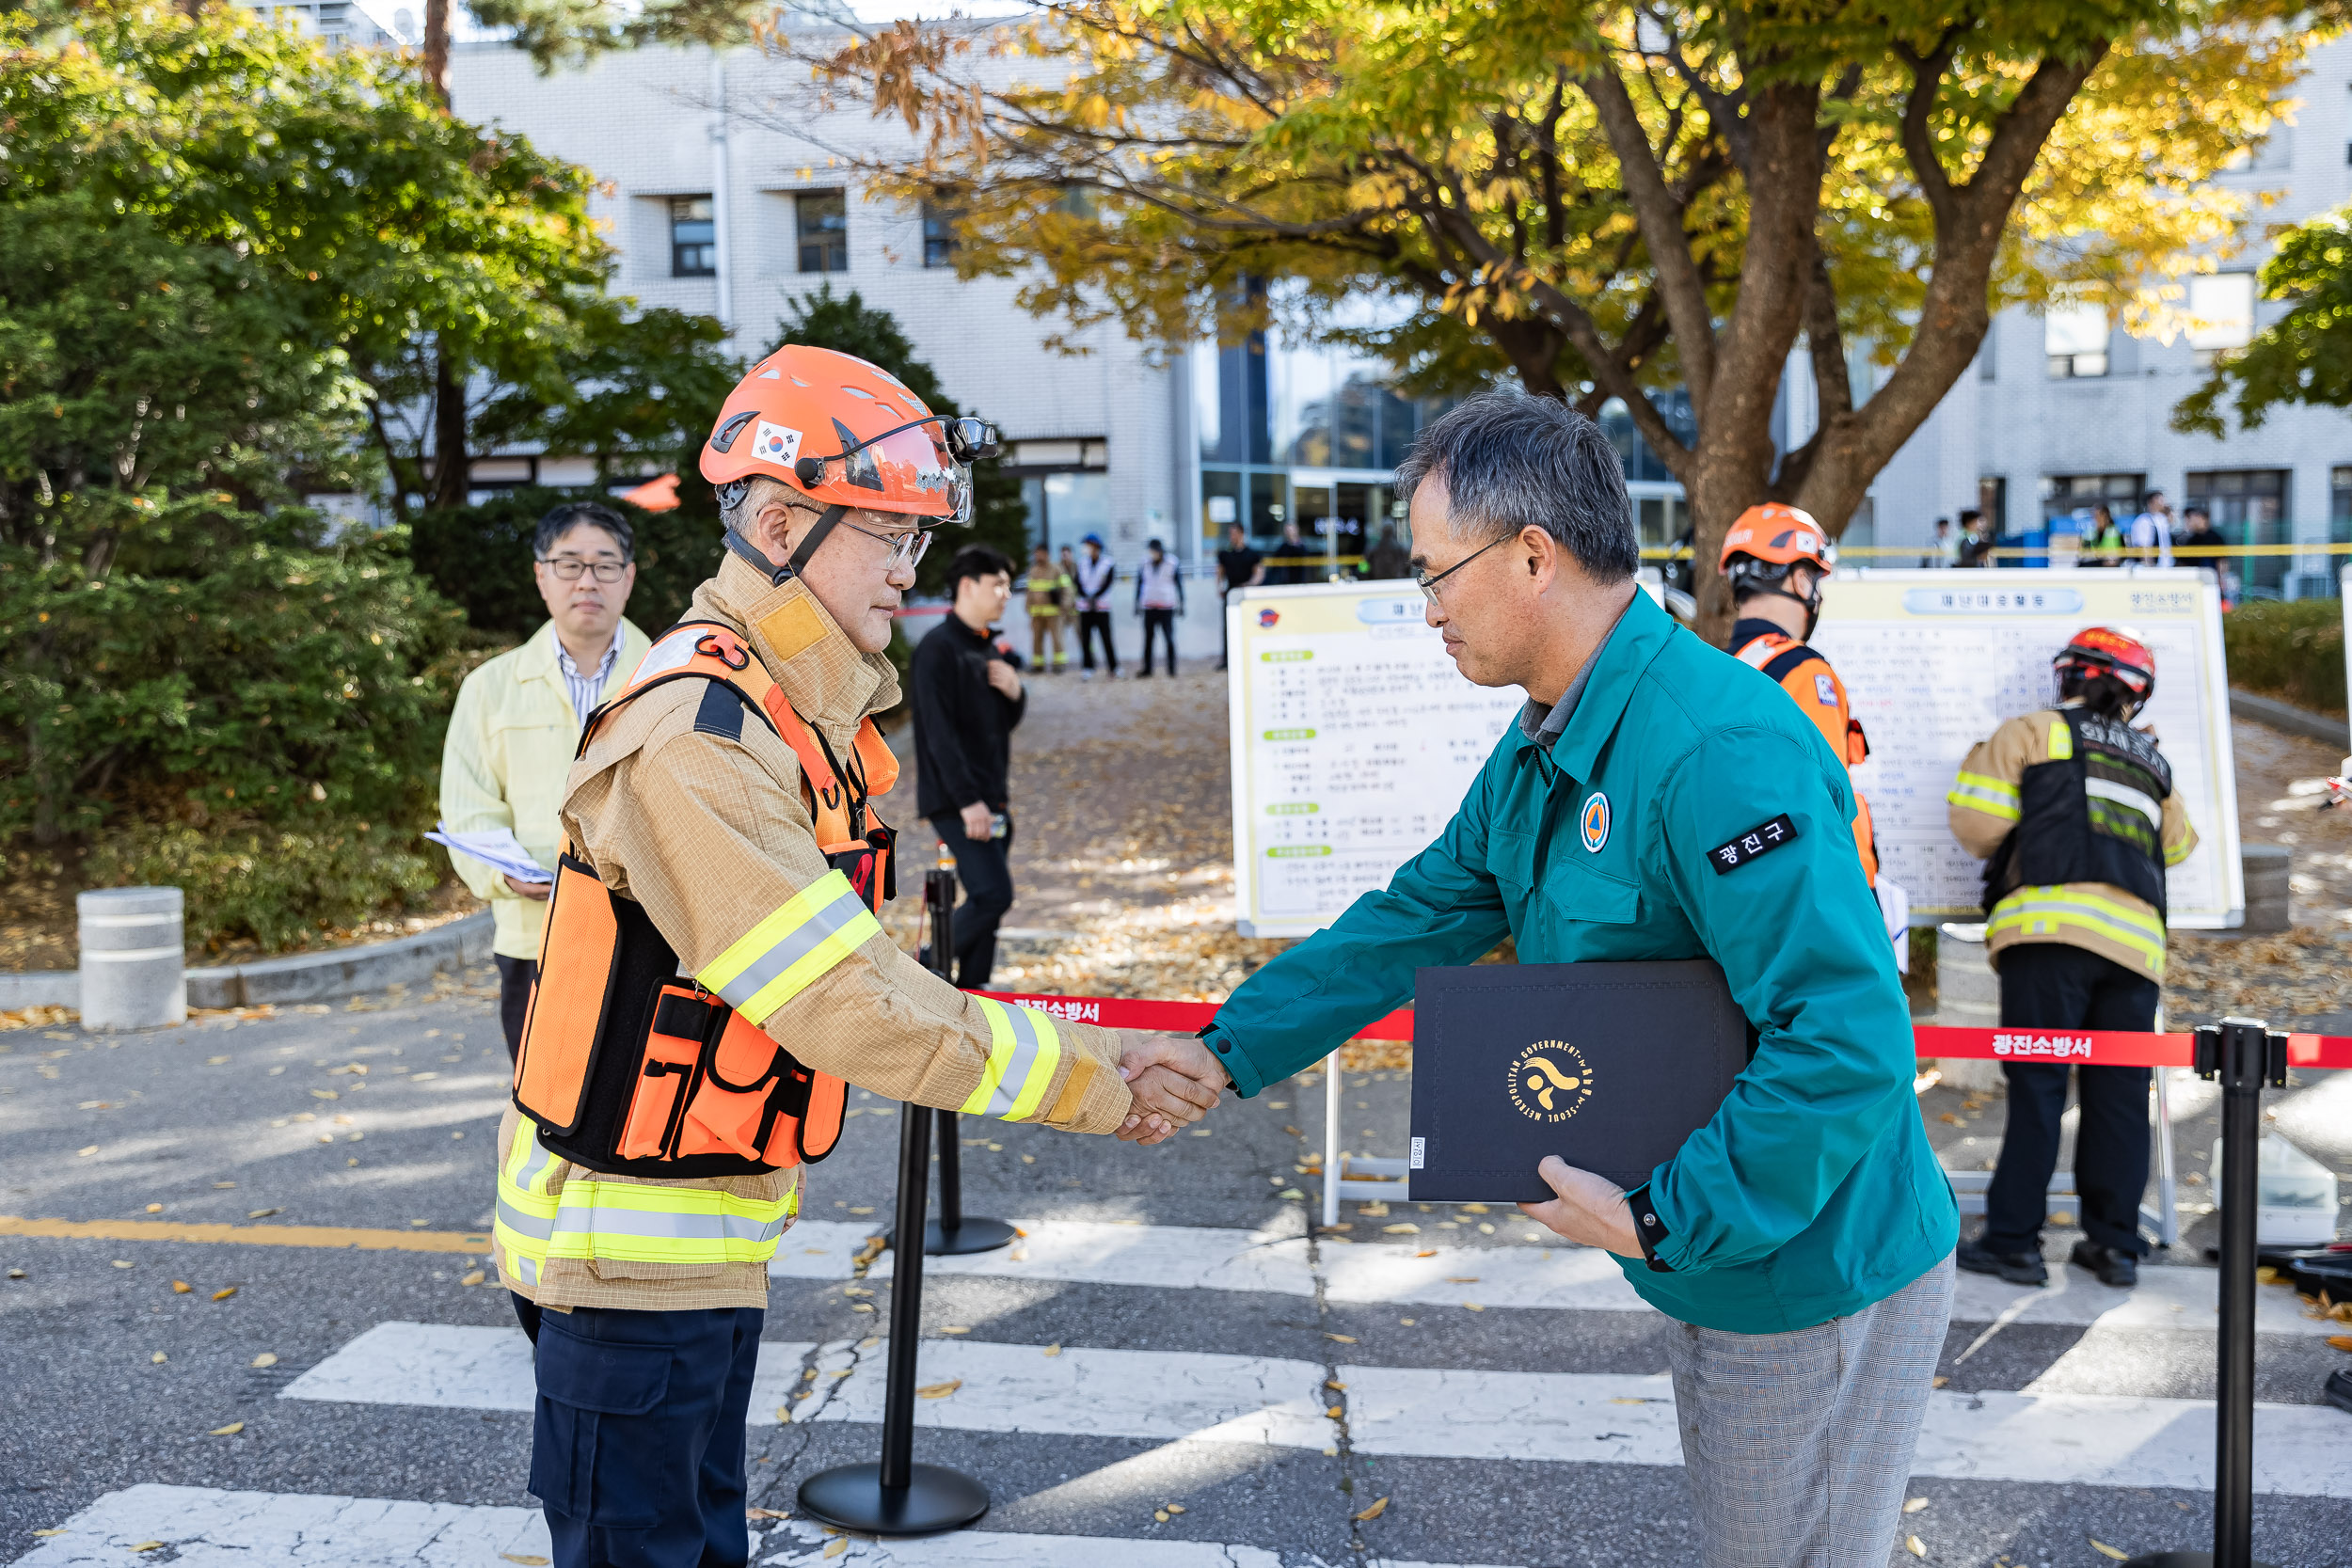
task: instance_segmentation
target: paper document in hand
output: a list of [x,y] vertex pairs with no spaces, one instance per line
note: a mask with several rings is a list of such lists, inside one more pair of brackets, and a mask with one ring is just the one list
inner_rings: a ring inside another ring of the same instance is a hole
[[510,829],[472,832],[452,832],[445,831],[445,824],[437,824],[437,830],[424,835],[429,840],[485,863],[494,869],[519,881],[552,882],[553,873],[536,863]]

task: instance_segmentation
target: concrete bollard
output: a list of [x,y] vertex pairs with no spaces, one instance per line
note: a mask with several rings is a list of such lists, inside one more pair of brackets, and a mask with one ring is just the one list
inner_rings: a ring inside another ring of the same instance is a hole
[[[1998,977],[1988,960],[1982,924],[1944,923],[1939,928],[1937,947],[1938,1004],[1933,1022],[1947,1027],[1996,1028],[2000,1021]],[[1970,1092],[1999,1087],[2004,1082],[1996,1061],[1967,1058],[1941,1059],[1938,1064],[1945,1085]]]
[[2244,934],[2284,932],[2291,927],[2290,900],[2291,847],[2282,844],[2249,843],[2242,845],[2242,863],[2245,890]]
[[183,891],[176,887],[99,889],[78,894],[80,1014],[85,1029],[123,1030],[178,1025],[186,1022]]

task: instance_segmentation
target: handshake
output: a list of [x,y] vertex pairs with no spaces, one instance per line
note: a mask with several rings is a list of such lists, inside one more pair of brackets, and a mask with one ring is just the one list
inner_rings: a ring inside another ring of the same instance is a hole
[[1195,1037],[1122,1030],[1120,1071],[1133,1097],[1134,1106],[1116,1136],[1121,1140],[1148,1146],[1162,1142],[1215,1107],[1231,1080],[1206,1043]]

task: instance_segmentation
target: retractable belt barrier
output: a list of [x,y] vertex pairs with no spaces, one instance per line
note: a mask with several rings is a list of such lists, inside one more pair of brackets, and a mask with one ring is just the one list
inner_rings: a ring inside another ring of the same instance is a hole
[[[1915,1055],[1924,1058],[1981,1059],[2026,1063],[2186,1068],[2192,1065],[2193,1036],[2186,1032],[2061,1031],[1915,1025]],[[1196,1034],[1213,1021],[1220,1005],[1212,1003],[999,992],[979,992],[999,1001],[1037,1009],[1056,1018],[1109,1027]],[[2352,1037],[2293,1032],[2286,1036],[2289,1068],[2352,1070]],[[1351,1038],[1382,1041],[1411,1041],[1414,1017],[1410,1007],[1398,1009],[1357,1031]]]

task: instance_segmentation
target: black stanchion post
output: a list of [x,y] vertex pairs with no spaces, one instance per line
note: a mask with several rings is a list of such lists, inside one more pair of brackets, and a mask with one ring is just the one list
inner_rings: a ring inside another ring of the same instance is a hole
[[2252,1442],[2256,1305],[2258,1147],[2261,1131],[2260,1095],[2264,1086],[2285,1086],[2286,1036],[2269,1032],[2262,1022],[2233,1018],[2196,1030],[2195,1069],[2201,1077],[2219,1080],[2222,1089],[2222,1142],[2218,1358],[2214,1550],[2165,1552],[2133,1558],[2125,1568],[2268,1568],[2251,1556]]
[[[1016,1237],[1014,1227],[999,1219],[964,1216],[961,1205],[960,1157],[960,1117],[954,1111],[938,1111],[940,1195],[939,1218],[925,1226],[923,1251],[931,1256],[973,1254],[1008,1245]],[[953,912],[958,886],[954,872],[944,865],[928,872],[924,888],[933,972],[953,983]]]
[[[980,1517],[991,1504],[984,1486],[957,1470],[914,1463],[912,1429],[921,1317],[922,1253],[895,1246],[881,1462],[839,1466],[810,1477],[799,1489],[800,1505],[812,1516],[845,1529],[887,1536],[927,1534],[959,1528]],[[920,1234],[927,1210],[931,1116],[928,1107],[903,1104],[896,1237]]]

